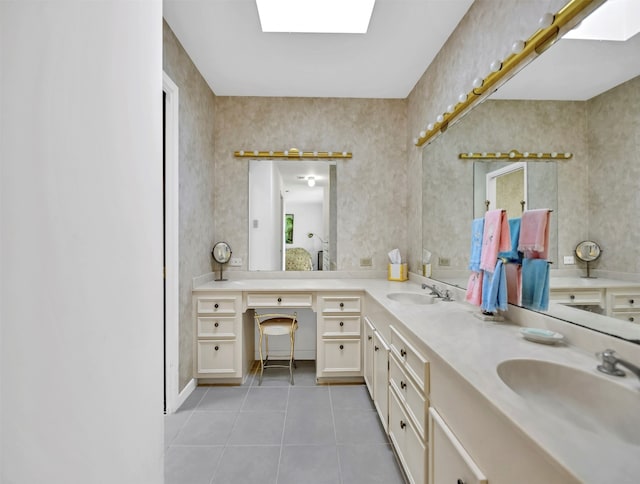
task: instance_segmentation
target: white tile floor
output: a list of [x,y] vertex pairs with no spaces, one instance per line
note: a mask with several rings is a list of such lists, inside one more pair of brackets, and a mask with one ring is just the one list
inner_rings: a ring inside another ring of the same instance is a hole
[[300,361],[294,374],[295,386],[288,385],[288,370],[265,370],[262,386],[258,386],[258,379],[252,375],[243,386],[199,386],[176,413],[165,417],[165,484],[324,484],[403,484],[405,480],[364,385],[315,385],[315,362]]

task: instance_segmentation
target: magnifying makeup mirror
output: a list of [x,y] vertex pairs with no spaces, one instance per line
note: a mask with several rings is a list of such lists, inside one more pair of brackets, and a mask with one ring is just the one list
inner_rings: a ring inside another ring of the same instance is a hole
[[213,258],[220,266],[220,277],[215,281],[227,281],[223,277],[223,269],[224,265],[228,263],[231,257],[232,252],[230,246],[225,242],[217,242],[213,247],[211,254]]
[[582,277],[589,278],[596,278],[590,275],[590,263],[596,260],[600,257],[601,253],[601,249],[599,245],[595,242],[586,240],[588,241],[583,241],[578,244],[575,250],[576,257],[580,260],[586,263],[587,275]]

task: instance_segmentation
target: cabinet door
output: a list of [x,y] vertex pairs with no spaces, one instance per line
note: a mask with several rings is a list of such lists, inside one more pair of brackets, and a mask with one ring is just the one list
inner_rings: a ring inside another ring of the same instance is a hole
[[373,338],[373,377],[374,381],[373,385],[374,391],[373,398],[374,404],[384,427],[386,432],[388,429],[388,394],[389,380],[388,376],[389,360],[389,347],[377,331],[374,331]]
[[[402,464],[408,479],[411,484],[425,484],[427,476],[426,472],[427,466],[427,451],[424,443],[416,431],[411,421],[407,416],[394,390],[390,386],[389,391],[389,436],[396,450],[396,452]],[[452,484],[456,484],[454,480]]]
[[[365,316],[364,321],[363,335],[364,339],[363,356],[364,378],[365,382],[371,398],[374,399],[374,373],[373,366],[374,328],[370,321]],[[385,391],[386,393],[386,386]]]
[[359,338],[357,339],[348,339],[322,340],[321,345],[323,354],[322,363],[322,373],[350,372],[360,372],[361,368],[361,342]]
[[236,356],[236,340],[198,340],[197,345],[197,370],[198,374],[212,374],[210,375],[236,373],[237,368],[235,364]]
[[430,446],[429,451],[429,484],[487,484],[487,479],[435,409],[431,407],[429,411]]

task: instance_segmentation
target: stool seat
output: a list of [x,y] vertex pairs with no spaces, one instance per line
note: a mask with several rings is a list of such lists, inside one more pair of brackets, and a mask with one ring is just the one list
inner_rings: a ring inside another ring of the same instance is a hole
[[[289,368],[290,376],[290,383],[294,385],[293,372],[293,368],[295,365],[294,357],[295,337],[295,333],[298,327],[297,320],[297,313],[289,314],[268,313],[264,314],[255,313],[255,318],[259,334],[260,373],[259,380],[261,386],[263,374],[265,368]],[[269,336],[283,336],[288,334],[290,338],[290,347],[289,364],[287,365],[268,363],[269,353],[269,349],[268,340]],[[266,356],[263,356],[262,345],[263,337],[265,340],[266,352]]]

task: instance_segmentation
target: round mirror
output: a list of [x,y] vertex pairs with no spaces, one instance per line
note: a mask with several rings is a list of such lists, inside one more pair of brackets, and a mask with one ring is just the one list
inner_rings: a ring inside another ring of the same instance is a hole
[[582,261],[587,262],[591,262],[596,260],[600,257],[601,253],[600,246],[596,243],[592,241],[583,241],[578,244],[575,250],[576,256]]
[[225,242],[219,242],[214,245],[212,252],[212,256],[214,260],[220,264],[224,264],[228,263],[231,257],[232,252],[230,246]]

